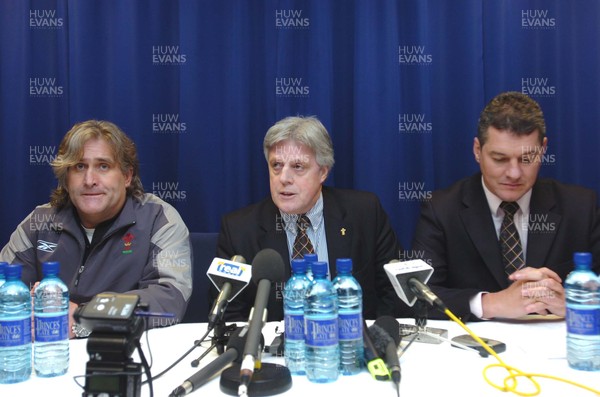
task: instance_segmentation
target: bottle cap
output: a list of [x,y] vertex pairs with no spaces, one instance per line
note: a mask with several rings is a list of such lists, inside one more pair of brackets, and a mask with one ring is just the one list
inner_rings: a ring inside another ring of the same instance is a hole
[[12,279],[20,279],[22,272],[22,265],[20,264],[14,263],[16,264],[12,264],[5,267],[5,275],[7,280]]
[[58,274],[59,268],[59,262],[53,261],[49,262],[43,262],[42,267],[42,271],[44,275],[50,275],[50,274],[54,275]]
[[306,261],[306,271],[307,273],[311,273],[312,271],[311,264],[318,261],[318,255],[314,253],[308,253],[303,256]]
[[323,276],[327,275],[328,269],[327,263],[325,262],[321,262],[317,261],[312,263],[312,269],[313,275],[318,276]]
[[573,258],[575,266],[575,268],[582,269],[586,269],[591,268],[592,258],[591,253],[587,252],[575,252]]
[[339,258],[336,260],[336,264],[337,272],[340,273],[351,273],[352,271],[353,263],[352,265],[352,260],[349,258]]
[[291,264],[293,273],[305,273],[307,268],[307,264],[305,259],[293,259]]
[[5,271],[6,266],[8,266],[8,263],[6,262],[0,262],[0,277],[4,277]]

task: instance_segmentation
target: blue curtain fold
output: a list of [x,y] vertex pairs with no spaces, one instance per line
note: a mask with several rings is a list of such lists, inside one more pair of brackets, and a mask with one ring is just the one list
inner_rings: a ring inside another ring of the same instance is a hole
[[36,204],[47,202],[55,182],[49,165],[65,132],[75,123],[91,118],[112,120],[132,137],[138,146],[143,186],[177,207],[192,232],[216,232],[222,214],[257,201],[269,194],[267,165],[261,148],[265,131],[279,119],[294,114],[319,116],[331,134],[334,143],[336,163],[326,184],[371,191],[379,196],[404,247],[409,248],[420,205],[432,192],[478,170],[471,151],[480,110],[494,95],[507,90],[523,91],[538,100],[545,112],[549,143],[541,174],[598,190],[600,186],[598,158],[600,89],[596,75],[600,67],[599,35],[600,5],[597,1],[475,0],[389,0],[227,1],[189,0],[169,1],[37,0],[23,1],[1,0],[0,9],[0,181],[5,188],[0,196],[0,241],[5,243],[14,229]]

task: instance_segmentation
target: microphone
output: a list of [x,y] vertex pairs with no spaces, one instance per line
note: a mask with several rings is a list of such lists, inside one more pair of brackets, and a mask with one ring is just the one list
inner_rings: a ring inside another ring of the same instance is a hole
[[397,391],[399,396],[399,388],[401,377],[401,369],[397,349],[401,341],[399,322],[394,318],[390,316],[384,316],[377,319],[369,329],[376,349],[379,354],[385,356],[385,360],[389,371],[390,371],[392,381],[396,384]]
[[442,312],[446,310],[445,304],[433,293],[429,287],[425,285],[433,272],[433,268],[421,259],[400,262],[395,260],[383,266],[399,298],[409,306],[413,306],[418,299],[425,301]]
[[216,359],[197,372],[172,391],[169,397],[180,397],[190,393],[206,383],[217,373],[231,363],[239,359],[243,351],[246,340],[248,328],[244,327],[236,330],[229,338],[226,351]]
[[273,249],[268,248],[259,251],[252,263],[253,269],[252,279],[257,285],[257,290],[254,305],[250,312],[248,324],[248,335],[244,349],[243,358],[240,368],[240,382],[238,390],[238,396],[247,396],[248,391],[248,387],[254,373],[255,365],[259,370],[261,365],[259,358],[260,353],[259,344],[261,331],[267,318],[267,308],[272,282],[280,281],[284,281],[284,264],[281,255]]
[[448,308],[446,306],[438,296],[433,293],[429,287],[416,278],[411,278],[408,280],[408,284],[412,292],[420,299],[428,303],[433,307],[443,312]]
[[409,306],[415,305],[415,314],[416,326],[404,326],[405,336],[412,334],[416,335],[414,340],[419,342],[439,344],[442,343],[443,338],[447,338],[448,331],[443,329],[433,328],[426,327],[427,315],[427,304],[431,305],[440,311],[445,312],[447,306],[431,290],[425,283],[428,281],[434,269],[424,261],[420,259],[400,262],[396,259],[383,266],[399,298]]
[[229,260],[218,258],[214,258],[207,272],[207,275],[216,288],[220,291],[209,313],[208,322],[208,331],[212,330],[218,322],[220,322],[224,314],[227,304],[232,300],[248,285],[251,278],[252,268],[241,255],[235,255]]
[[375,346],[366,323],[363,319],[363,330],[364,350],[365,362],[368,370],[375,380],[384,381],[390,379],[390,374],[388,369],[379,354]]
[[402,336],[400,332],[400,325],[398,321],[393,316],[385,315],[387,316],[382,316],[377,319],[376,320],[373,325],[377,325],[380,328],[387,332],[392,339],[397,348],[399,346],[402,340]]

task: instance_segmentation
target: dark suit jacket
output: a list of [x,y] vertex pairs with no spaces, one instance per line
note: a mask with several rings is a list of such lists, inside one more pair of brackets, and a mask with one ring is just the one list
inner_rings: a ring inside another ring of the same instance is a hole
[[[469,298],[481,291],[497,292],[508,287],[509,283],[502,264],[500,246],[483,188],[480,173],[455,183],[447,189],[434,192],[431,200],[422,204],[421,215],[416,228],[412,250],[422,255],[435,269],[428,283],[454,314],[466,320],[475,320],[470,311]],[[556,272],[563,280],[573,268],[572,258],[575,251],[592,252],[596,273],[600,256],[600,224],[596,193],[591,190],[576,186],[563,184],[549,179],[538,179],[532,189],[526,257],[526,266],[538,268],[546,267]],[[430,311],[432,317],[446,317],[441,314],[435,314]]]
[[[382,315],[396,315],[402,304],[394,290],[382,266],[399,257],[400,247],[395,234],[390,225],[389,220],[377,197],[373,193],[337,189],[324,186],[322,190],[324,210],[324,221],[330,269],[333,278],[337,274],[334,261],[338,258],[351,258],[353,262],[353,274],[363,288],[363,314],[365,318],[372,319]],[[217,251],[217,257],[228,258],[234,255],[242,255],[250,263],[258,252],[265,248],[271,248],[279,252],[285,265],[285,278],[283,282],[275,283],[268,306],[268,321],[278,321],[283,319],[282,297],[281,293],[285,282],[290,276],[289,252],[286,235],[279,211],[269,196],[260,202],[226,215],[222,219]],[[252,282],[233,300],[229,303],[225,316],[226,321],[247,321],[250,309],[253,305],[257,288]],[[215,298],[217,292],[213,285],[211,291],[211,300]]]

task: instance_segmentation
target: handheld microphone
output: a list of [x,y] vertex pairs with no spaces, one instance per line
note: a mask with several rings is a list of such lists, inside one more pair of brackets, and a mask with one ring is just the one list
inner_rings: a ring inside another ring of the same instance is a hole
[[399,298],[409,306],[413,306],[418,299],[423,300],[443,312],[446,308],[442,301],[425,285],[433,272],[433,268],[421,259],[400,262],[395,260],[383,266]]
[[373,325],[377,325],[380,328],[387,332],[393,340],[394,344],[398,347],[402,340],[402,336],[400,330],[400,325],[398,321],[392,316],[387,315],[377,318]]
[[415,334],[415,340],[419,342],[439,344],[442,343],[442,338],[447,338],[448,331],[444,329],[432,328],[426,327],[427,313],[427,304],[431,305],[443,312],[447,309],[445,305],[425,284],[429,279],[434,269],[421,259],[400,262],[396,259],[383,266],[399,298],[409,306],[415,305],[416,322],[417,326],[410,326],[405,330],[410,334]]
[[277,251],[268,248],[262,250],[257,254],[252,263],[253,269],[252,279],[257,285],[257,290],[254,305],[250,312],[248,327],[248,335],[244,349],[243,358],[240,369],[240,382],[238,390],[238,395],[243,396],[247,395],[249,385],[254,372],[255,366],[260,370],[260,353],[259,344],[261,331],[267,318],[267,308],[269,297],[271,290],[271,283],[275,281],[284,281],[284,265],[282,257]]
[[220,291],[209,313],[208,322],[208,330],[212,330],[215,326],[222,318],[228,303],[232,300],[248,285],[251,278],[252,268],[241,255],[235,255],[229,260],[218,258],[214,258],[207,272],[207,275],[216,288]]
[[364,350],[365,362],[368,370],[375,380],[384,381],[390,379],[390,375],[389,371],[377,350],[371,337],[371,334],[364,319],[363,321],[363,330]]
[[401,369],[397,349],[401,341],[400,328],[398,321],[394,318],[390,316],[384,316],[377,319],[369,329],[373,338],[374,344],[379,354],[384,356],[392,380],[396,385],[397,390],[399,395],[399,386],[401,378]]
[[180,397],[190,393],[206,383],[217,373],[231,363],[239,359],[243,351],[247,336],[248,327],[243,327],[236,330],[229,338],[226,351],[216,359],[190,377],[174,390],[168,397]]

